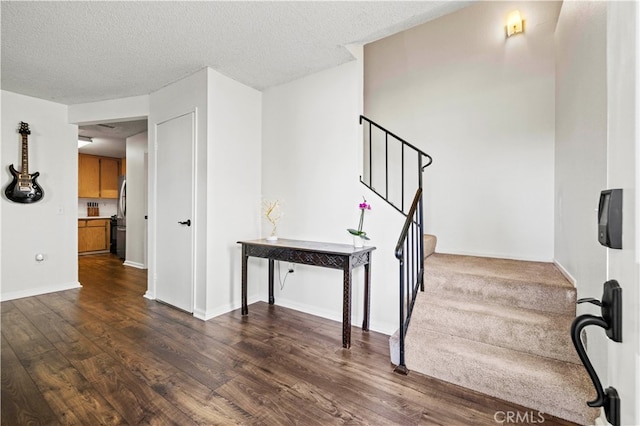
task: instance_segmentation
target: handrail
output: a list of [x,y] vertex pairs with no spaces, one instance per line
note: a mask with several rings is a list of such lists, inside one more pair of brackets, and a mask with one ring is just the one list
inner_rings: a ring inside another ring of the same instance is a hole
[[422,192],[422,188],[418,188],[415,195],[410,209],[407,215],[397,243],[395,249],[395,255],[398,260],[402,260],[404,253],[404,244],[407,237],[408,232],[413,222],[413,216],[415,215]]
[[[433,159],[430,155],[371,120],[360,114],[360,125],[365,121],[369,124],[368,141],[368,183],[360,177],[361,182],[395,209],[406,217],[402,230],[395,248],[395,255],[399,262],[400,317],[399,336],[399,343],[400,361],[395,371],[402,374],[408,373],[405,363],[404,350],[404,341],[419,287],[424,292],[423,272],[424,268],[424,254],[423,193],[422,171],[433,163]],[[374,187],[373,159],[374,154],[382,151],[373,149],[372,134],[373,127],[384,132],[384,195]],[[417,155],[417,183],[415,195],[408,211],[405,212],[405,155],[406,150],[413,150],[413,155]],[[395,200],[400,199],[400,206],[396,205],[390,198],[389,161],[389,146],[390,138],[397,140],[400,144],[400,165],[392,165],[392,169],[400,174],[398,187],[394,188]],[[367,160],[367,155],[363,154],[363,161]],[[363,175],[366,168],[363,166]],[[365,151],[367,141],[365,139]]]
[[399,286],[400,298],[399,321],[399,362],[395,370],[398,373],[406,375],[408,371],[405,362],[405,339],[419,287],[424,292],[423,276],[424,260],[422,209],[422,188],[418,188],[395,248],[395,255],[399,262]]
[[396,139],[429,159],[429,163],[421,167],[423,170],[427,167],[433,162],[433,158],[428,154],[407,141],[388,130],[372,120],[360,114],[360,124],[362,124],[362,121],[365,120],[372,125],[383,131]]
[[[405,205],[404,201],[405,193],[405,149],[413,150],[417,154],[418,166],[417,187],[422,188],[422,171],[433,163],[433,158],[428,154],[367,117],[360,115],[359,120],[361,125],[365,120],[369,126],[369,135],[368,146],[369,150],[368,167],[368,182],[361,176],[360,181],[377,195],[384,199],[391,206],[406,217],[409,212],[405,212]],[[389,190],[389,161],[388,157],[389,151],[389,139],[390,137],[398,141],[401,145],[400,185],[399,192],[400,201],[399,206],[390,199]],[[384,176],[385,184],[384,194],[377,190],[373,185],[374,173],[372,133],[371,131],[373,127],[384,132],[384,145],[385,165]],[[426,158],[426,164],[422,161]]]

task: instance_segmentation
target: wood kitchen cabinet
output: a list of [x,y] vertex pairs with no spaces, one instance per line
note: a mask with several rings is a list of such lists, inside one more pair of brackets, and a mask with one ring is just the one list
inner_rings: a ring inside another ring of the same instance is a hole
[[120,164],[120,159],[83,154],[79,154],[78,161],[78,198],[107,198],[116,199],[118,196],[118,180]]
[[83,198],[100,198],[100,157],[89,155],[79,154],[78,161],[78,197]]
[[100,198],[109,198],[116,199],[118,196],[118,187],[119,165],[119,159],[104,157],[100,157]]
[[78,252],[82,253],[98,251],[105,251],[109,250],[110,238],[110,219],[78,219]]

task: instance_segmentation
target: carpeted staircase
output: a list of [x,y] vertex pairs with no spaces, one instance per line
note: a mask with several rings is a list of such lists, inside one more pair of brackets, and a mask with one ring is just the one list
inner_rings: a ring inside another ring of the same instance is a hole
[[[553,264],[433,253],[435,237],[425,235],[425,292],[419,292],[405,341],[406,365],[408,369],[468,388],[545,413],[581,424],[593,424],[600,411],[589,408],[585,401],[595,398],[594,388],[573,347],[570,336],[570,325],[576,313],[576,291]],[[392,362],[397,363],[397,336],[390,338]]]

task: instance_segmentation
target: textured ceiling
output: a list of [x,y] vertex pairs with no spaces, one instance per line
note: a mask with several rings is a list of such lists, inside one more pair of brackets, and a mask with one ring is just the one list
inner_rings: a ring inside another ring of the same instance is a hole
[[137,134],[147,130],[147,119],[122,122],[115,122],[87,125],[82,125],[78,127],[78,135],[92,138],[93,142],[78,149],[80,153],[106,156],[120,158],[126,158],[126,138]]
[[113,122],[89,125],[80,125],[78,131],[78,135],[94,138],[98,137],[113,138],[118,138],[125,139],[129,137],[143,132],[147,130],[147,119],[142,120],[136,120],[124,122]]
[[374,2],[308,1],[290,2],[268,1],[248,2],[188,1],[184,2],[162,1],[117,2],[89,1],[37,2],[1,1],[1,89],[66,104],[72,104],[147,94],[208,66],[238,81],[260,90],[350,61],[352,57],[344,46],[353,43],[363,44],[414,26],[464,7],[470,2],[442,1],[388,1]]

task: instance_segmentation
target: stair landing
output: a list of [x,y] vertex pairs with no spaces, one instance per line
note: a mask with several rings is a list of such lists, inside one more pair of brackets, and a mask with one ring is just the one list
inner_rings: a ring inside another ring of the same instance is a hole
[[436,253],[425,260],[425,290],[441,294],[445,297],[458,298],[486,303],[564,314],[575,316],[576,291],[572,284],[565,278],[555,265],[550,263],[442,254]]

